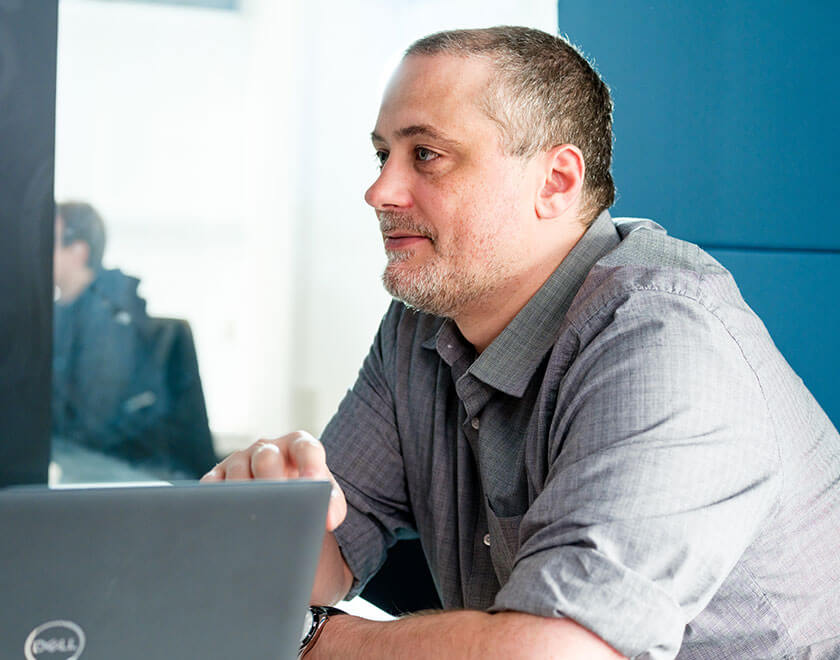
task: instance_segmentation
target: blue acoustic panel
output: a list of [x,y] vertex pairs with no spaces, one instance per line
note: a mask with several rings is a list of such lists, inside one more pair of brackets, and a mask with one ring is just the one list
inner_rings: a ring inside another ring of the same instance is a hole
[[793,3],[786,0],[730,0],[726,2],[673,2],[669,0],[560,0],[558,4],[559,28],[591,58],[612,90],[615,103],[615,177],[619,193],[615,214],[667,219],[669,231],[693,242],[728,247],[757,246],[781,248],[840,249],[840,227],[827,204],[839,184],[835,163],[840,147],[836,119],[840,114],[840,94],[834,82],[840,63],[836,26],[840,25],[840,2]]
[[733,274],[746,301],[764,322],[779,349],[802,379],[836,426],[840,426],[840,387],[837,382],[840,371],[840,343],[838,339],[840,312],[838,289],[840,285],[840,254],[820,254],[726,250],[708,250],[717,259]]

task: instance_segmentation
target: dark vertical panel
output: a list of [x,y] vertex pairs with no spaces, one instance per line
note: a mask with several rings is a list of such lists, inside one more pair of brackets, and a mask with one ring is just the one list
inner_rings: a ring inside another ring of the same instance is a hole
[[0,233],[2,240],[0,311],[0,486],[18,483],[45,482],[48,464],[50,425],[53,204],[54,146],[57,21],[57,0],[0,0]]

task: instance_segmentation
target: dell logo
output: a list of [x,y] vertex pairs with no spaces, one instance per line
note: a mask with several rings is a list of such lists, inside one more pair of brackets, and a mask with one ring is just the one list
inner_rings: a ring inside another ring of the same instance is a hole
[[24,651],[27,660],[77,660],[82,654],[85,644],[85,636],[83,630],[74,622],[57,620],[47,622],[37,627],[30,633],[25,642]]

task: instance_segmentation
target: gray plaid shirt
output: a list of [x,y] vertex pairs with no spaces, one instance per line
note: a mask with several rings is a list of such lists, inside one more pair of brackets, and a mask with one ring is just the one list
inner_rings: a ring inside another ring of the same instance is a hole
[[657,224],[642,220],[615,222],[604,212],[526,306],[480,356],[450,321],[409,310],[396,301],[386,314],[356,382],[322,436],[330,465],[350,503],[347,519],[335,532],[343,554],[356,579],[354,594],[380,568],[388,546],[403,535],[418,533],[445,607],[520,611],[551,617],[569,616],[627,655],[643,658],[840,658],[840,435],[774,346],[764,326],[743,301],[729,273],[696,246],[670,238]]

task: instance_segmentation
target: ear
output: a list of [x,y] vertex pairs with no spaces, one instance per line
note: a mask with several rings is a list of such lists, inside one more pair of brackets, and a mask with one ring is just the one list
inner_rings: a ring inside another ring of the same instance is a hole
[[554,146],[543,155],[542,181],[537,196],[535,208],[537,217],[543,219],[549,219],[561,216],[573,206],[580,198],[584,180],[585,170],[585,164],[581,150],[576,146],[569,144]]

